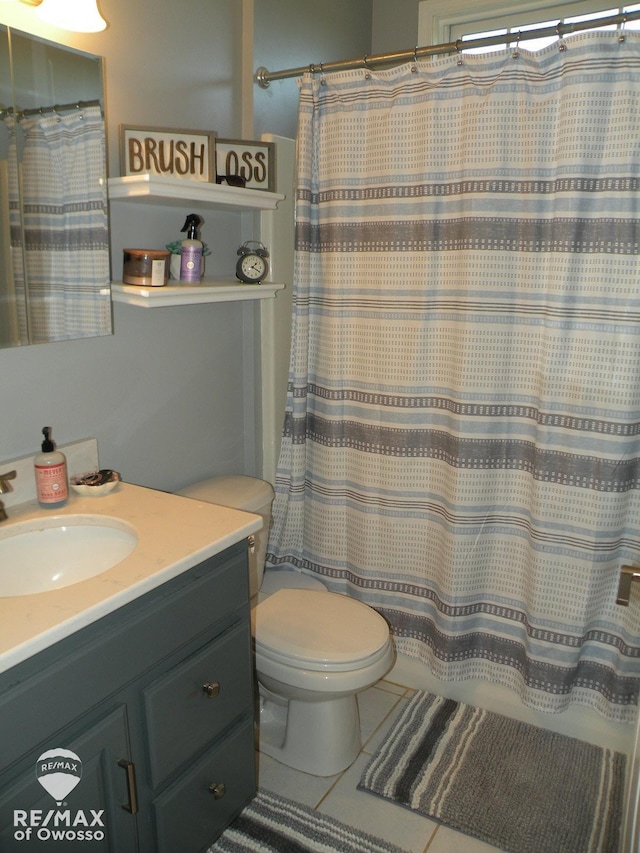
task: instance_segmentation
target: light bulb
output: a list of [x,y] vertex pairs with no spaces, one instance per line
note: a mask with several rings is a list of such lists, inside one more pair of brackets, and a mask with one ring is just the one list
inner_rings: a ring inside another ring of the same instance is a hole
[[36,14],[43,20],[59,28],[77,32],[98,32],[104,30],[107,26],[98,9],[96,0],[43,0],[36,10]]

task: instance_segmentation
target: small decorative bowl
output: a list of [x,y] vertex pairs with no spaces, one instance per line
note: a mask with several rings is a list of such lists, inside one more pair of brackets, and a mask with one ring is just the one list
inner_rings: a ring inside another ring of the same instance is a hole
[[120,481],[120,475],[115,471],[108,469],[103,469],[99,471],[87,472],[70,477],[71,488],[78,494],[84,496],[101,496],[107,494],[115,489]]

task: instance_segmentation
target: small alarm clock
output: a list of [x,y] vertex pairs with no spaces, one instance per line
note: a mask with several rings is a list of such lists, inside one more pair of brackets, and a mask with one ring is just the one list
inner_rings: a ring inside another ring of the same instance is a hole
[[254,284],[260,283],[268,274],[268,263],[266,259],[269,255],[268,251],[262,243],[255,241],[247,241],[237,250],[238,259],[236,265],[236,275],[239,280],[245,283]]

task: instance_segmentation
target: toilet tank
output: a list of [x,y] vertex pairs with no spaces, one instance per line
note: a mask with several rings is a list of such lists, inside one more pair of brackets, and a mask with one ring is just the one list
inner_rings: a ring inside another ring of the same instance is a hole
[[250,593],[252,597],[257,594],[262,582],[271,518],[271,506],[274,495],[273,488],[267,481],[242,475],[220,475],[190,485],[179,491],[180,495],[261,515],[263,519],[263,527],[254,534],[255,546],[249,552]]

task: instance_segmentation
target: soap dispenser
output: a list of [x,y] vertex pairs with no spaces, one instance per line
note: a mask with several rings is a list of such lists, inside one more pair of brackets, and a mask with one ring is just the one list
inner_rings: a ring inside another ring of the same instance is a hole
[[55,445],[51,438],[52,427],[44,427],[42,431],[44,438],[41,447],[42,452],[35,457],[34,462],[37,496],[40,506],[44,508],[58,508],[64,506],[68,498],[68,485],[66,459],[63,453],[55,449]]
[[181,231],[187,233],[187,238],[181,242],[181,257],[180,280],[192,282],[200,282],[202,275],[203,244],[198,238],[197,231],[202,219],[196,214],[189,214]]

